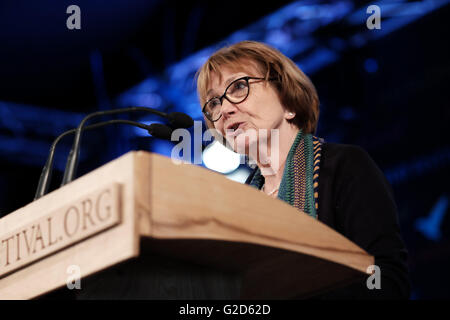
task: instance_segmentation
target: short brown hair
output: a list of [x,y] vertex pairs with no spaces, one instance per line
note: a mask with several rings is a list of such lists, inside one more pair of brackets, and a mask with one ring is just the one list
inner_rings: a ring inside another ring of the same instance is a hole
[[[316,133],[319,114],[319,99],[315,88],[311,81],[297,66],[293,61],[274,48],[264,43],[253,41],[243,41],[232,45],[221,48],[212,55],[209,58],[196,73],[197,81],[197,91],[202,107],[206,100],[206,93],[211,79],[210,74],[213,72],[220,74],[220,67],[228,67],[236,69],[243,67],[246,60],[256,63],[258,69],[266,79],[274,79],[273,83],[283,106],[289,111],[293,112],[297,115],[289,121],[294,124],[305,133]],[[214,124],[205,118],[208,127],[212,128]]]

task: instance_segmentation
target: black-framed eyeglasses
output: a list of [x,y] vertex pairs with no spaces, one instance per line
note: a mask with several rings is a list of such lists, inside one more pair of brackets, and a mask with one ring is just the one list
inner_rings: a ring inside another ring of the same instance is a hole
[[[265,80],[265,78],[245,76],[237,79],[231,82],[227,87],[223,95],[219,97],[214,97],[208,100],[204,105],[202,111],[208,120],[214,122],[219,120],[222,114],[221,110],[223,99],[227,99],[230,102],[235,104],[243,102],[247,98],[249,94],[250,88],[249,81],[250,79],[261,80]],[[275,79],[269,79],[270,81]]]

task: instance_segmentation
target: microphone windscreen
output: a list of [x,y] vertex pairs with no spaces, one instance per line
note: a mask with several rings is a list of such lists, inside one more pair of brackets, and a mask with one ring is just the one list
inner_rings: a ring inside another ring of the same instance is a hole
[[171,140],[171,137],[173,130],[169,127],[163,124],[155,123],[151,124],[150,125],[148,131],[151,135],[157,138],[168,140]]
[[192,118],[188,115],[184,113],[180,112],[173,112],[168,115],[168,119],[172,127],[177,128],[188,128],[192,127],[194,123]]

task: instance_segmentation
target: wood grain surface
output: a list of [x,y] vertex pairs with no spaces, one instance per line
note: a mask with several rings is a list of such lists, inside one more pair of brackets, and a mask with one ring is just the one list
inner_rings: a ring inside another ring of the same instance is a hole
[[[34,202],[0,219],[0,236],[6,235],[19,228],[33,223],[61,207],[69,206],[79,199],[112,184],[120,185],[119,201],[121,216],[120,223],[49,255],[9,274],[0,279],[0,299],[25,299],[50,296],[52,292],[81,299],[102,298],[194,299],[237,298],[282,298],[307,297],[365,277],[368,266],[373,264],[373,257],[340,234],[318,221],[277,199],[273,199],[246,185],[242,185],[201,167],[187,164],[174,164],[168,157],[140,151],[130,152]],[[67,269],[71,265],[80,266],[82,289],[66,295]]]

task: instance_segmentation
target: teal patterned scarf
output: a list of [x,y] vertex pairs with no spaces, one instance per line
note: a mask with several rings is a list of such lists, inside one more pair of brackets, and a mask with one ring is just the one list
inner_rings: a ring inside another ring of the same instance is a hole
[[[286,161],[283,175],[278,194],[278,198],[306,213],[312,217],[317,219],[318,202],[318,181],[320,165],[321,149],[324,140],[309,134],[303,134],[300,130],[288,154]],[[264,184],[264,178],[258,168],[249,184],[261,190]]]

